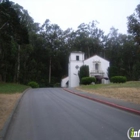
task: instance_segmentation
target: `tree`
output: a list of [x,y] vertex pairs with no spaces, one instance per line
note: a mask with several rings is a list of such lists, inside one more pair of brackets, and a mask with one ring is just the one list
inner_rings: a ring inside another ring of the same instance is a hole
[[138,7],[136,8],[134,13],[128,17],[128,33],[132,34],[134,38],[135,42],[134,44],[135,48],[135,52],[134,50],[133,55],[135,57],[135,61],[133,61],[134,64],[132,68],[133,70],[133,78],[137,80],[139,79],[140,71],[139,72],[140,60],[140,4],[136,6]]
[[[28,79],[35,79],[39,77],[37,76],[32,76],[35,75],[34,70],[30,70],[31,66],[29,65],[35,66],[36,61],[35,57],[32,61],[32,56],[29,55],[32,55],[34,51],[36,46],[39,45],[41,48],[42,43],[40,35],[38,34],[40,30],[39,23],[34,23],[34,22],[33,18],[29,15],[27,10],[26,10],[21,6],[17,4],[13,4],[12,6],[18,15],[18,16],[20,19],[20,24],[24,26],[23,27],[27,29],[28,33],[28,38],[29,42],[28,44],[26,43],[25,42],[20,45],[20,51],[19,55],[20,61],[16,61],[19,62],[20,62],[20,64],[18,63],[16,64],[18,68],[20,65],[20,73],[18,75],[20,82],[24,83],[28,83],[30,80]],[[38,74],[37,72],[36,75]]]
[[[51,24],[49,20],[46,20],[44,24],[42,26],[41,35],[43,36],[44,40],[44,45],[47,52],[47,54],[46,54],[48,58],[49,72],[49,77],[48,75],[49,80],[48,81],[50,85],[51,81],[52,78],[51,77],[53,74],[53,76],[57,75],[58,77],[58,75],[63,76],[59,73],[61,73],[62,69],[61,67],[62,57],[59,55],[64,55],[60,52],[64,50],[63,41],[64,43],[63,39],[63,35],[62,31],[58,25],[56,24]],[[61,61],[59,58],[61,57]],[[57,66],[57,70],[56,68]],[[58,72],[59,70],[60,72]]]
[[[0,36],[0,51],[3,55],[0,59],[1,64],[0,67],[0,74],[2,78],[3,81],[12,81],[13,78],[14,80],[14,73],[18,74],[16,76],[17,81],[19,80],[20,68],[20,47],[22,44],[26,44],[29,43],[28,38],[28,32],[26,27],[20,21],[20,17],[19,19],[18,15],[12,6],[13,6],[13,3],[7,0],[0,3],[0,29],[1,27]],[[17,62],[17,67],[15,71],[15,69],[16,65],[15,65]]]
[[111,65],[108,69],[108,73],[109,79],[114,76],[118,76],[119,74],[118,75],[119,71],[118,73],[118,67],[112,66]]
[[140,3],[135,10],[135,13],[134,13],[128,17],[128,32],[134,36],[136,42],[140,45]]
[[103,46],[103,42],[104,34],[102,30],[97,28],[96,25],[99,22],[95,21],[93,21],[88,24],[83,23],[79,25],[77,31],[75,32],[76,34],[74,42],[75,42],[74,45],[76,46],[75,50],[81,51],[85,52],[85,58],[89,58],[90,57],[94,54],[98,54],[99,55],[102,51]]
[[85,65],[83,65],[84,66],[81,66],[78,74],[79,76],[80,82],[80,84],[83,77],[89,77],[89,66]]

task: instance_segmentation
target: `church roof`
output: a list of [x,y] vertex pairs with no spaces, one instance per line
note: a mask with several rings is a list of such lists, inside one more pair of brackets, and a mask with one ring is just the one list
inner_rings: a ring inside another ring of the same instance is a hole
[[103,60],[110,62],[108,60],[100,56],[95,54],[95,55],[92,56],[84,60],[85,61],[92,58],[96,56],[100,57],[101,59],[105,59]]

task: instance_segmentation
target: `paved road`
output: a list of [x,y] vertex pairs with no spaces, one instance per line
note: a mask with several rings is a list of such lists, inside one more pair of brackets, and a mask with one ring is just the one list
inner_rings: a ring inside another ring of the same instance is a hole
[[62,89],[56,88],[41,88],[39,89],[32,89],[25,93],[21,101],[15,114],[6,137],[6,140],[127,140],[127,131],[130,127],[134,127],[136,130],[140,129],[140,117],[136,115],[113,108],[81,97],[72,94],[67,92]]

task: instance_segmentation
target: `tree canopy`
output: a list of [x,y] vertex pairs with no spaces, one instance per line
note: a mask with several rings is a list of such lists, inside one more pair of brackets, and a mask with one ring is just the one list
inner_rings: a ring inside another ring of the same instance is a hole
[[94,20],[89,23],[81,23],[76,30],[69,28],[63,31],[57,24],[52,24],[49,19],[46,19],[43,25],[38,24],[40,23],[35,23],[33,19],[23,7],[8,0],[2,0],[0,3],[0,81],[9,82],[19,82],[25,84],[31,81],[35,81],[39,83],[40,86],[51,86],[56,83],[60,83],[62,77],[68,76],[68,58],[69,54],[73,51],[81,51],[85,53],[85,57],[88,58],[95,54],[96,54],[110,61],[109,76],[114,76],[119,75],[126,76],[128,80],[139,80],[140,76],[140,5],[138,5],[134,13],[128,17],[128,34],[122,34],[118,33],[118,30],[113,27],[111,28],[109,33],[105,35],[103,30],[99,29],[97,26],[98,22]]

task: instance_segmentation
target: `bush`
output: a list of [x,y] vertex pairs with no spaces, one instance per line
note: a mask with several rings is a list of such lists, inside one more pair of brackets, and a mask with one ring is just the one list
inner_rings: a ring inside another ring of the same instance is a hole
[[54,87],[61,87],[61,84],[60,83],[56,83],[55,82]]
[[81,80],[81,84],[88,85],[86,84],[91,84],[91,83],[96,81],[95,77],[83,77]]
[[85,65],[83,65],[82,67],[81,65],[79,72],[78,73],[80,81],[80,84],[83,82],[81,81],[83,77],[89,77],[89,66]]
[[125,83],[127,80],[125,76],[113,76],[115,77],[111,77],[111,82],[116,83]]
[[29,86],[33,88],[38,88],[39,86],[39,84],[37,82],[33,81],[32,81],[28,83],[28,87]]

